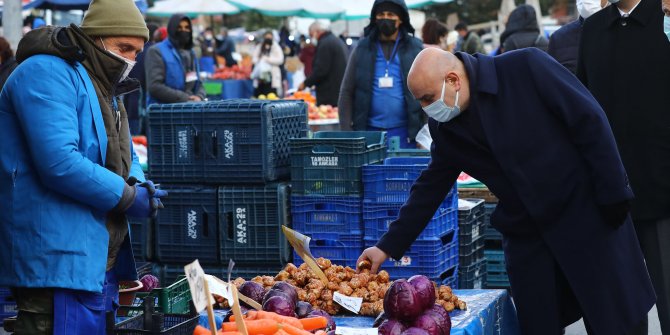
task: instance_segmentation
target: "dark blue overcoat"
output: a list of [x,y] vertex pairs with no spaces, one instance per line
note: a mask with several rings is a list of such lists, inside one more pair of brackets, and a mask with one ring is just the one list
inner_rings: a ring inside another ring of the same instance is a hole
[[[630,218],[618,229],[605,223],[598,209],[600,204],[612,204],[631,199],[633,195],[610,128],[604,112],[586,88],[571,73],[545,53],[537,49],[528,48],[493,57],[479,54],[475,56],[458,54],[476,85],[470,87],[471,105],[476,104],[483,131],[493,156],[499,165],[498,174],[470,174],[488,185],[498,184],[495,178],[507,178],[538,232],[535,238],[542,240],[565,276],[580,305],[568,307],[582,310],[596,334],[621,334],[636,325],[655,303],[655,294],[651,285],[636,236]],[[410,197],[377,246],[395,258],[400,257],[409,247],[426,225],[467,162],[459,161],[458,147],[444,135],[448,128],[432,119],[430,125],[433,142],[431,162],[413,186]],[[538,285],[555,278],[547,278],[548,274],[536,273]],[[543,314],[545,306],[539,300],[533,310]],[[509,190],[491,190],[497,194],[510,194]],[[508,264],[516,255],[507,253]],[[503,197],[498,197],[501,205],[507,200]],[[543,329],[538,325],[533,329]]]

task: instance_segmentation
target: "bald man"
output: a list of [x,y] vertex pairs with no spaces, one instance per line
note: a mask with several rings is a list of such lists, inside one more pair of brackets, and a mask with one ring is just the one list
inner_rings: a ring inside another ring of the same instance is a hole
[[373,264],[373,271],[389,256],[399,260],[425,227],[462,170],[483,182],[499,197],[499,203],[491,219],[491,224],[503,234],[503,246],[513,296],[523,334],[542,335],[560,334],[562,328],[584,317],[591,334],[639,334],[636,327],[654,304],[655,296],[632,224],[628,215],[628,202],[633,196],[611,131],[603,111],[585,87],[567,70],[549,56],[535,48],[513,51],[497,57],[459,53],[455,55],[431,47],[418,54],[409,73],[408,87],[429,117],[429,126],[432,137],[431,162],[412,187],[410,196],[399,215],[375,246],[365,250],[358,260],[369,259]]

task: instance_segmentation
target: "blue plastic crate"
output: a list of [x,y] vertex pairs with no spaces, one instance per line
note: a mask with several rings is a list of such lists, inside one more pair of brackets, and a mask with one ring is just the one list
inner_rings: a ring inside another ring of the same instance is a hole
[[458,276],[458,289],[481,289],[485,287],[486,283],[486,262],[483,258],[477,262],[469,266],[465,266],[462,264],[459,265]]
[[161,200],[166,208],[160,210],[156,219],[155,254],[157,261],[164,263],[175,263],[188,264],[197,258],[201,264],[217,264],[219,260],[219,233],[217,219],[217,187],[186,185],[163,185],[163,189],[169,191],[169,196]]
[[[402,204],[374,204],[367,202],[363,202],[363,218],[365,237],[369,239],[378,239],[388,230],[390,223],[398,218],[399,211]],[[457,228],[457,213],[454,208],[443,204],[436,212],[431,220],[419,236],[419,239],[433,238],[441,236],[445,233]]]
[[[430,157],[392,157],[384,160],[384,164],[363,166],[364,201],[374,203],[405,203],[408,198],[411,187],[430,161]],[[456,208],[457,195],[456,184],[445,198],[444,205]]]
[[290,186],[286,183],[275,183],[262,186],[220,186],[218,193],[218,204],[221,234],[220,260],[226,265],[229,259],[233,259],[238,265],[267,264],[285,264],[291,261],[291,251],[290,246],[282,232],[281,225],[290,226]]
[[482,235],[480,238],[470,243],[465,245],[461,244],[459,246],[459,261],[460,265],[468,266],[472,264],[477,263],[485,258],[484,251],[484,243],[485,241]]
[[151,259],[150,250],[153,244],[150,241],[152,220],[147,219],[129,218],[128,219],[130,229],[129,232],[131,239],[131,244],[135,260],[138,262],[145,262]]
[[[391,279],[409,278],[414,275],[421,274],[425,275],[433,280],[440,281],[440,277],[448,270],[458,265],[458,253],[457,232],[454,230],[438,238],[424,239],[416,240],[402,258],[397,260],[391,259],[382,264],[381,268],[389,273]],[[366,239],[365,244],[367,247],[375,245],[378,241],[377,239]]]
[[305,102],[294,100],[282,101],[234,99],[230,100],[195,103],[188,103],[153,105],[149,106],[149,166],[153,179],[166,182],[214,184],[247,183],[262,183],[275,180],[287,179],[290,174],[289,139],[303,137],[307,132],[307,108]]
[[504,252],[501,250],[485,250],[484,252],[486,260],[487,280],[487,287],[491,288],[510,287],[509,280],[505,264],[504,256]]
[[365,165],[379,163],[386,157],[386,132],[344,131],[323,131],[315,133],[313,138],[295,138],[290,140],[291,164],[291,177],[294,194],[307,195],[342,195],[361,196],[363,192],[362,174],[361,167]]
[[497,206],[497,203],[484,203],[485,210],[484,223],[484,233],[487,240],[502,240],[502,235],[499,231],[492,227],[490,221],[491,221],[491,217]]
[[12,297],[9,288],[4,287],[0,287],[0,326],[2,326],[4,319],[10,317],[17,315],[17,307],[16,303]]
[[450,287],[453,289],[458,289],[458,274],[457,267],[453,267],[443,274],[438,282],[442,285],[445,285]]
[[[329,259],[333,264],[345,266],[356,267],[356,261],[362,252],[364,246],[362,236],[349,235],[338,240],[326,240],[312,239],[310,242],[310,251],[315,258],[323,257]],[[294,261],[295,265],[299,265],[305,262],[294,251]]]
[[316,239],[335,240],[339,240],[341,236],[356,235],[362,235],[362,198],[358,197],[336,196],[307,196],[293,195],[291,201],[291,209],[293,229],[301,233]]

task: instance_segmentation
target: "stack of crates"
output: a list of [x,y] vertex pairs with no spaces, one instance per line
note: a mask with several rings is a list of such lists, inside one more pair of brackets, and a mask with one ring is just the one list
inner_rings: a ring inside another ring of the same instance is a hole
[[484,254],[484,246],[485,242],[484,229],[485,209],[484,200],[480,199],[459,199],[458,211],[459,231],[459,255],[458,288],[463,289],[479,289],[483,288],[486,282],[486,260]]
[[290,225],[290,186],[288,182],[290,172],[289,139],[303,137],[307,132],[307,108],[303,101],[269,101],[240,99],[197,103],[154,105],[149,107],[149,166],[152,179],[170,194],[162,200],[164,206],[150,227],[143,231],[145,244],[138,246],[148,260],[158,262],[159,273],[164,282],[171,283],[183,272],[183,266],[197,259],[207,271],[214,275],[227,277],[228,260],[233,259],[238,269],[264,269],[276,273],[292,259],[290,247],[282,233],[281,225]]
[[494,228],[490,224],[491,216],[496,207],[497,203],[493,202],[485,203],[485,240],[485,256],[487,260],[487,288],[509,288],[510,286],[505,263],[504,253],[502,249],[502,235]]
[[[458,244],[456,240],[458,236],[457,213],[457,193],[455,185],[449,192],[445,199],[421,234],[400,260],[388,260],[381,268],[389,272],[391,279],[407,278],[417,274],[425,275],[436,281],[453,285],[457,274],[456,270],[458,263]],[[374,246],[387,230],[391,222],[397,219],[400,208],[408,199],[411,186],[427,166],[430,159],[429,157],[392,157],[384,160],[384,165],[368,165],[363,168],[364,193],[363,214],[365,241],[365,247]]]
[[[365,132],[361,131],[343,132],[322,131],[313,134],[312,138],[298,138],[290,140],[291,154],[291,168],[292,192],[291,208],[294,230],[311,237],[310,250],[314,257],[324,257],[339,265],[355,267],[355,263],[363,248],[362,196],[363,189],[362,166],[380,163],[386,157],[386,132]],[[295,253],[294,260],[297,265],[304,261]]]
[[5,287],[0,287],[0,329],[2,329],[4,319],[18,315],[17,314],[17,306],[15,301],[11,295],[9,288]]

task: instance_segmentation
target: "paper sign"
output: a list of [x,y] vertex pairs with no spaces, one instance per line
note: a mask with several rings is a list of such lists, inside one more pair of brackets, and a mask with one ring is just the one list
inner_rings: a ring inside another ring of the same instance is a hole
[[205,274],[197,259],[194,262],[184,266],[185,273],[188,281],[194,305],[197,311],[198,312],[202,312],[207,306],[209,301],[211,305],[211,294],[209,298],[205,291],[204,282],[205,284]]
[[350,297],[343,295],[338,292],[334,292],[333,300],[341,306],[350,311],[357,314],[359,313],[364,298],[356,297]]
[[233,306],[235,302],[233,295],[230,289],[230,285],[228,283],[224,282],[218,278],[210,275],[204,275],[208,283],[209,289],[211,294],[215,294],[220,296],[228,300],[229,306]]
[[328,284],[328,280],[323,272],[316,262],[309,249],[309,245],[311,238],[295,231],[283,225],[282,227],[283,232],[289,242],[293,247],[295,251],[305,262],[308,266],[321,280],[324,284]]
[[360,328],[342,327],[338,326],[334,332],[338,335],[377,335],[378,333],[378,329],[374,328]]

